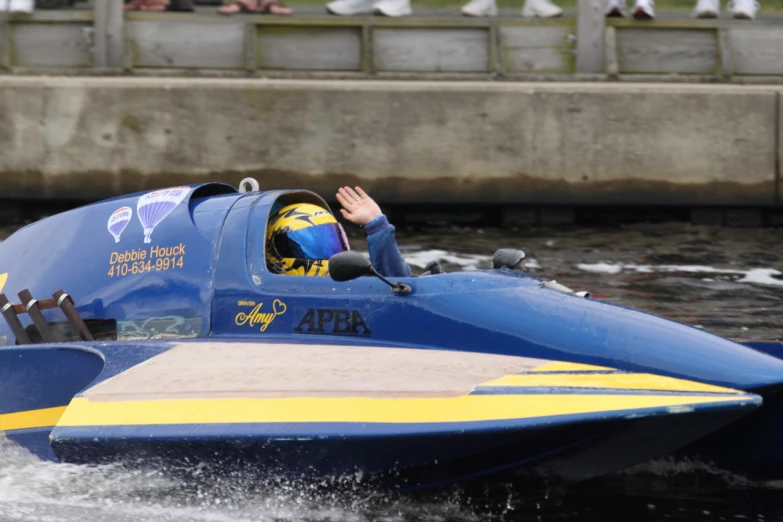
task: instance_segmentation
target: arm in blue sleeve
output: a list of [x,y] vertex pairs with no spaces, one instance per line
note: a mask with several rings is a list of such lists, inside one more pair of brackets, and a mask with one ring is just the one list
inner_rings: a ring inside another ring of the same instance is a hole
[[382,214],[374,219],[364,227],[368,235],[368,245],[371,261],[373,265],[380,273],[386,277],[408,277],[413,276],[410,268],[405,262],[396,243],[394,226],[389,223],[385,215]]

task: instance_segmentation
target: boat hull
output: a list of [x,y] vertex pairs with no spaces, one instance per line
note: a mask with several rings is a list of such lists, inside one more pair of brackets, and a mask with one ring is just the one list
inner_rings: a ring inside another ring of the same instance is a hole
[[740,408],[691,414],[671,415],[650,413],[650,417],[603,420],[568,421],[558,426],[556,418],[537,426],[505,422],[492,428],[469,430],[464,428],[438,432],[413,431],[407,434],[365,435],[317,435],[313,425],[301,433],[268,434],[254,433],[254,427],[235,426],[224,430],[214,427],[212,435],[203,425],[186,429],[176,426],[152,436],[134,429],[97,430],[93,429],[61,430],[53,445],[54,452],[61,461],[81,464],[120,463],[133,467],[166,469],[175,473],[187,473],[197,470],[201,473],[219,475],[239,472],[263,480],[322,480],[330,477],[350,480],[354,484],[396,490],[410,490],[460,484],[507,481],[537,484],[570,483],[617,471],[667,453],[688,442],[729,424],[746,413]]
[[[58,461],[85,464],[117,462],[130,466],[163,468],[173,473],[248,473],[261,479],[320,480],[331,477],[369,487],[403,491],[474,482],[573,482],[619,470],[667,453],[731,423],[761,406],[761,397],[734,390],[665,377],[511,356],[366,346],[311,345],[214,341],[170,343],[155,351],[147,348],[148,359],[123,359],[126,349],[106,354],[105,370],[65,405],[47,439]],[[9,430],[9,437],[20,439],[21,430]]]

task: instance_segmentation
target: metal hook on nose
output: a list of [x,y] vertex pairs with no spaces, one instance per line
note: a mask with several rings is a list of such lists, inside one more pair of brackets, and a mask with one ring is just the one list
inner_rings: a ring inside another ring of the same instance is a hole
[[249,177],[243,179],[239,184],[239,191],[243,193],[248,192],[252,192],[259,191],[259,185],[258,181],[254,178]]

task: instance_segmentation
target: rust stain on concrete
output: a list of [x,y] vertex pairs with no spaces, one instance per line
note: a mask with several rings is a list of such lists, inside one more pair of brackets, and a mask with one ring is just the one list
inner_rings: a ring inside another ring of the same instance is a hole
[[240,180],[248,176],[257,178],[262,189],[308,189],[318,193],[328,200],[333,200],[337,188],[343,185],[361,185],[382,203],[494,204],[545,204],[568,205],[592,204],[629,205],[737,205],[768,206],[777,205],[776,180],[752,183],[708,181],[701,183],[678,183],[674,181],[656,181],[628,178],[610,181],[547,179],[521,174],[499,178],[453,178],[446,176],[418,179],[402,177],[367,178],[357,175],[342,173],[311,174],[275,169],[262,169],[253,171],[225,171],[206,173],[177,173],[143,174],[127,170],[116,173],[95,172],[49,175],[32,171],[0,173],[4,198],[52,198],[91,201],[141,191],[182,184],[210,182],[224,182],[236,187]]

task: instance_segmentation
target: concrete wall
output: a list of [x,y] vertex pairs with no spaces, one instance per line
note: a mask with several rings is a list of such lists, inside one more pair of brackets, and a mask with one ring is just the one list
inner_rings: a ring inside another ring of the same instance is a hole
[[386,202],[488,202],[552,204],[602,204],[777,205],[783,119],[779,99],[783,89],[760,86],[441,82],[123,78],[1,77],[0,90],[0,198],[33,197],[93,199],[173,184],[218,180],[235,184],[245,176],[255,176],[264,188],[306,187],[330,196],[341,183],[358,183]]

